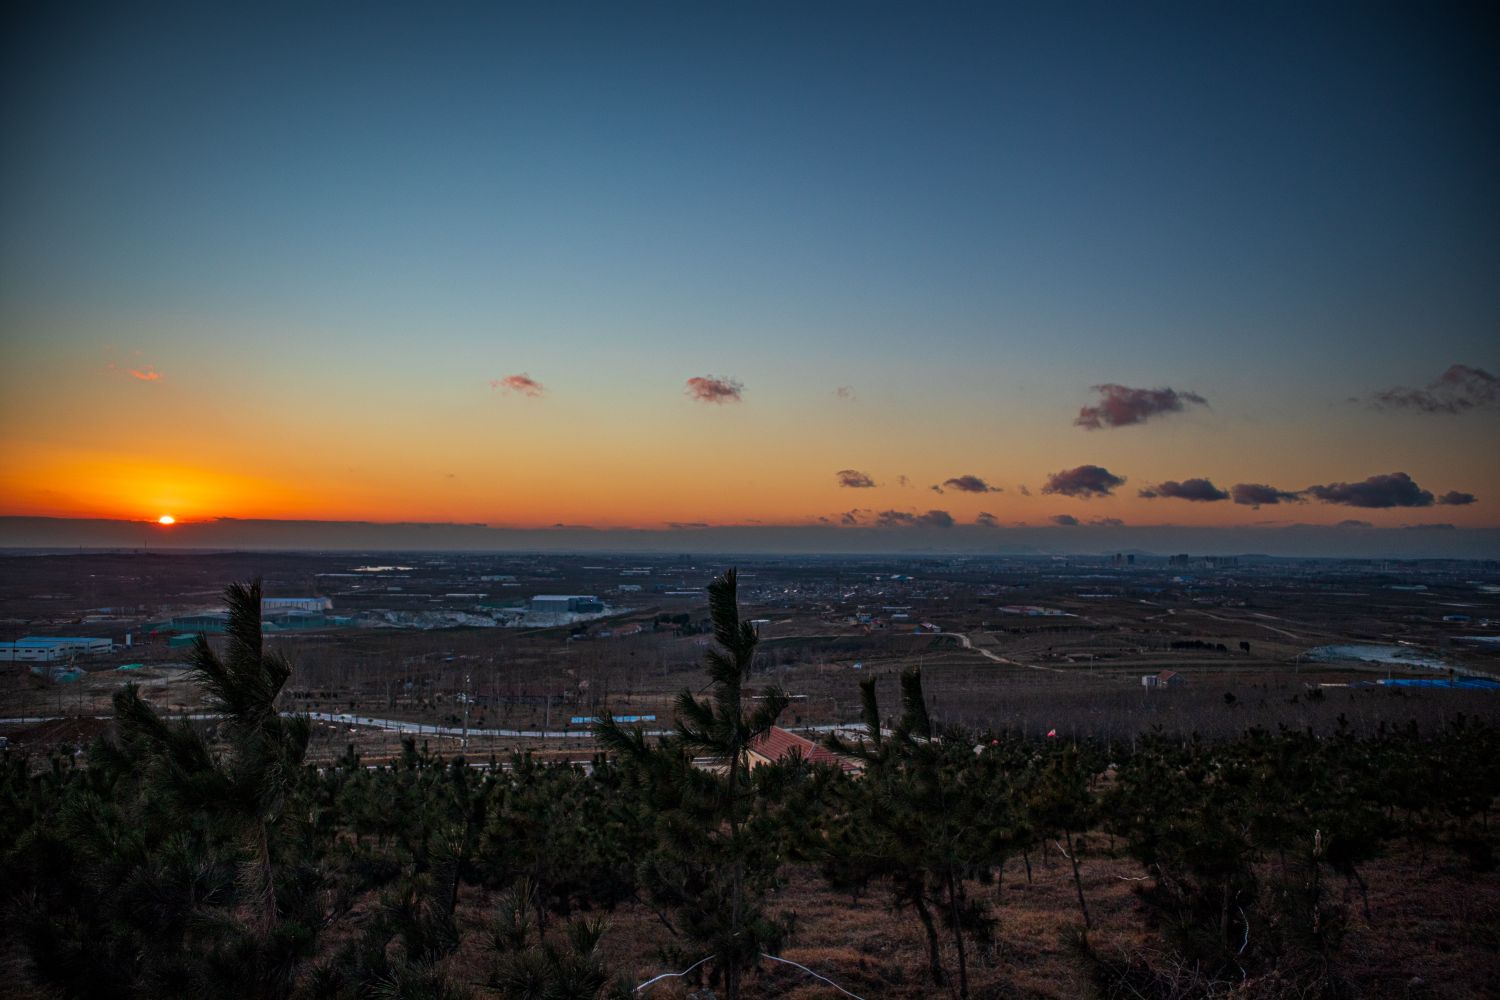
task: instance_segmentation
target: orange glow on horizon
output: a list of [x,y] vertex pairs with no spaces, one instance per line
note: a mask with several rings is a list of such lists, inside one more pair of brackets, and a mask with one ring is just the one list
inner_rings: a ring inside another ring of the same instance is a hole
[[[14,461],[0,473],[0,515],[137,520],[175,531],[218,519],[482,524],[524,530],[566,525],[608,529],[663,530],[670,526],[793,525],[840,527],[845,510],[857,514],[857,526],[875,526],[882,512],[947,511],[958,526],[972,525],[983,510],[1000,526],[1046,527],[1063,514],[1085,526],[1120,519],[1128,527],[1214,527],[1292,524],[1334,525],[1345,520],[1367,521],[1380,528],[1438,519],[1467,528],[1494,527],[1480,506],[1377,510],[1318,504],[1272,505],[1256,511],[1238,505],[1138,498],[1133,486],[1163,478],[1118,462],[1133,481],[1114,496],[1086,501],[1039,493],[1038,485],[1061,460],[1018,462],[1016,471],[982,468],[988,481],[1005,485],[1003,494],[931,493],[925,486],[966,467],[958,456],[871,466],[876,488],[841,488],[819,449],[788,452],[749,475],[706,451],[685,468],[674,455],[643,461],[620,442],[584,443],[561,452],[524,437],[507,441],[504,461],[477,461],[460,450],[382,439],[378,447],[356,440],[346,442],[335,463],[252,438],[229,443],[178,440],[171,456],[28,443],[14,450]],[[1437,489],[1449,484],[1422,470],[1420,481]],[[1485,483],[1465,479],[1462,484],[1486,493]],[[230,462],[213,453],[220,449],[241,456]],[[401,462],[380,461],[393,452],[405,456]],[[1030,482],[1033,492],[1024,495],[1017,484]],[[1304,472],[1291,485],[1310,480]]]

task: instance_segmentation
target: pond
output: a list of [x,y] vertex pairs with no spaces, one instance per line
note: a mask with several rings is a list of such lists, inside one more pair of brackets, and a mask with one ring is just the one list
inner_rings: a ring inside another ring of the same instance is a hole
[[1332,662],[1347,660],[1357,660],[1413,669],[1421,668],[1446,671],[1451,666],[1446,661],[1413,648],[1399,645],[1367,644],[1333,644],[1310,649],[1304,655],[1309,661]]

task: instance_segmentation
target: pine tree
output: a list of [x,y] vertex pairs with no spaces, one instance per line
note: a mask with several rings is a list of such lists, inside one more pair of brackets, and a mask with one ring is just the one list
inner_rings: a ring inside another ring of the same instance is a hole
[[1089,784],[1098,764],[1078,743],[1068,743],[1047,754],[1029,781],[1027,811],[1034,825],[1046,836],[1060,836],[1062,852],[1071,865],[1076,895],[1086,931],[1093,928],[1083,891],[1079,863],[1082,841],[1079,835],[1093,826],[1097,812]]
[[[285,658],[264,648],[261,629],[261,585],[256,581],[228,586],[225,655],[221,658],[202,634],[195,641],[192,676],[206,689],[208,710],[217,716],[217,742],[212,743],[187,721],[169,725],[130,685],[114,696],[118,748],[126,759],[145,769],[153,791],[188,824],[197,815],[235,832],[243,849],[239,884],[255,915],[250,936],[226,943],[226,950],[207,957],[207,968],[251,961],[252,978],[266,995],[282,995],[289,990],[296,963],[310,953],[318,919],[308,912],[316,888],[304,879],[288,880],[287,888],[294,898],[278,901],[278,866],[272,835],[299,783],[306,778],[303,762],[311,729],[306,717],[283,717],[278,711],[276,701],[292,670]],[[283,909],[293,911],[297,919],[283,926]]]
[[895,908],[914,910],[922,926],[927,943],[929,975],[936,986],[948,981],[942,962],[939,925],[946,929],[956,955],[958,996],[968,998],[968,943],[989,944],[996,926],[986,902],[969,894],[967,881],[989,882],[1014,843],[1014,824],[999,756],[973,753],[971,736],[956,728],[939,731],[928,716],[919,670],[901,675],[903,715],[888,740],[881,732],[873,678],[861,683],[863,714],[869,739],[853,747],[831,736],[830,747],[865,761],[865,777],[849,787],[850,820],[837,826],[841,836],[827,848],[839,857],[838,872],[844,879],[860,871],[865,879],[882,878],[889,883]]
[[[766,898],[778,881],[782,832],[766,819],[767,805],[751,778],[749,752],[755,740],[766,734],[789,702],[778,686],[765,688],[757,703],[747,703],[746,688],[753,666],[757,636],[751,623],[740,620],[736,572],[732,569],[709,585],[709,606],[717,647],[705,655],[711,697],[700,698],[687,689],[678,694],[676,732],[658,747],[648,747],[640,730],[627,730],[607,715],[595,725],[595,734],[633,770],[657,811],[659,847],[642,865],[643,881],[655,900],[676,910],[682,935],[708,949],[729,1000],[739,997],[744,974],[755,966],[762,952],[779,950],[787,925],[765,913]],[[712,769],[694,767],[693,760],[704,756],[713,759]]]

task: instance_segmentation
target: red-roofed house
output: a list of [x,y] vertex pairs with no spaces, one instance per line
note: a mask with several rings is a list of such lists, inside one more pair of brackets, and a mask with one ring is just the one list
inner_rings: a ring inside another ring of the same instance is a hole
[[857,772],[863,770],[859,762],[842,756],[801,736],[773,725],[767,733],[752,741],[748,749],[748,760],[750,768],[785,760],[796,754],[811,763],[831,764],[846,772]]
[[1174,670],[1163,670],[1157,675],[1143,675],[1141,679],[1142,685],[1147,688],[1170,687],[1178,687],[1186,684],[1186,678]]

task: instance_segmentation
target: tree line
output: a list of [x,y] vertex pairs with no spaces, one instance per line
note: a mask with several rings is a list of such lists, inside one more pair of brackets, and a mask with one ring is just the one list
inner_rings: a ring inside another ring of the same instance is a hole
[[[1054,852],[1070,865],[1082,948],[1104,996],[1220,996],[1226,984],[1295,983],[1303,996],[1343,996],[1337,952],[1353,906],[1363,906],[1366,866],[1387,850],[1457,849],[1477,871],[1496,866],[1489,812],[1500,790],[1500,733],[1488,724],[1462,719],[1436,732],[1389,728],[1367,737],[1253,729],[1228,742],[1156,733],[1127,748],[1080,740],[1029,740],[939,725],[930,718],[919,672],[901,676],[899,714],[886,726],[872,678],[860,684],[863,727],[827,745],[857,764],[848,770],[793,759],[753,768],[752,750],[786,710],[787,696],[773,685],[755,685],[757,634],[739,615],[733,570],[708,587],[715,647],[706,653],[707,687],[678,695],[675,732],[661,739],[603,717],[595,728],[602,750],[589,767],[541,764],[525,754],[483,769],[405,742],[399,761],[368,767],[353,750],[325,768],[306,762],[310,723],[276,710],[292,666],[261,643],[259,584],[232,585],[222,652],[199,637],[193,667],[219,720],[208,725],[165,720],[130,686],[116,695],[114,726],[79,759],[57,756],[44,765],[7,753],[0,774],[5,948],[39,991],[67,997],[390,998],[556,1000],[644,995],[604,959],[609,914],[627,903],[648,908],[668,934],[653,960],[735,1000],[797,935],[796,914],[778,907],[778,892],[791,877],[819,878],[830,893],[877,897],[914,918],[932,988],[967,998],[976,966],[995,964],[1003,911],[991,887],[1004,864]],[[1103,853],[1136,861],[1139,897],[1163,940],[1160,955],[1123,958],[1094,954],[1087,944],[1093,921],[1080,867]],[[459,906],[463,900],[489,901],[483,972],[460,978],[445,960],[460,948]]]

